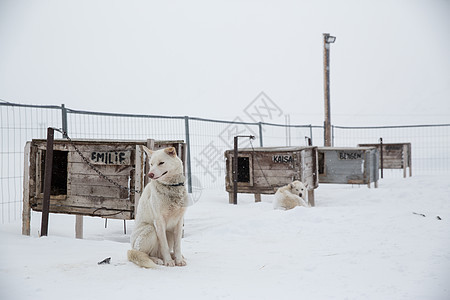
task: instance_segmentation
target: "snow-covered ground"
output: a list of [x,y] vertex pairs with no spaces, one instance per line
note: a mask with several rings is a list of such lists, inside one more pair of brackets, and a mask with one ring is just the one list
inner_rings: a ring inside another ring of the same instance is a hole
[[[288,211],[276,211],[271,208],[272,196],[263,196],[262,203],[254,203],[251,195],[239,195],[239,205],[228,205],[228,195],[222,191],[204,191],[200,201],[189,208],[185,221],[185,236],[182,249],[189,264],[185,267],[163,267],[153,270],[139,268],[125,259],[133,221],[127,221],[127,234],[123,234],[123,221],[109,220],[106,230],[101,218],[85,218],[85,240],[74,239],[74,216],[50,214],[49,237],[39,238],[40,213],[32,213],[32,237],[22,236],[20,222],[0,226],[0,299],[252,299],[450,299],[450,181],[448,176],[414,177],[410,178],[382,179],[378,189],[346,185],[321,185],[316,191],[316,208],[298,208]],[[111,256],[111,264],[101,266],[96,263]]]

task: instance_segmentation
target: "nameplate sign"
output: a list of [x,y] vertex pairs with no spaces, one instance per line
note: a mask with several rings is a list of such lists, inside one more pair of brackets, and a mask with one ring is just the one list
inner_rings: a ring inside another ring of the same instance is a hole
[[339,153],[338,151],[338,156],[339,160],[357,160],[362,159],[362,153],[360,152],[346,152],[340,151]]
[[291,155],[273,155],[272,158],[272,162],[277,163],[292,163],[293,161],[293,159]]
[[90,161],[92,164],[103,165],[130,165],[131,163],[131,151],[108,151],[106,152],[102,151],[96,152],[98,151],[92,151],[90,157]]

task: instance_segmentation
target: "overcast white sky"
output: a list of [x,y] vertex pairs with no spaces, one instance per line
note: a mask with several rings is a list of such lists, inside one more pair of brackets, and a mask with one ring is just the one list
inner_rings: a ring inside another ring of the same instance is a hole
[[41,1],[0,0],[0,99],[12,102],[40,104],[65,104],[70,108],[86,110],[171,115],[186,115],[222,119],[247,118],[242,111],[263,91],[286,114],[290,115],[291,123],[321,125],[323,121],[323,54],[322,33],[329,32],[338,38],[331,47],[331,95],[332,123],[336,125],[364,125],[450,123],[450,0],[427,0],[337,1],[329,0],[307,1],[289,0],[253,1],[214,1],[210,0],[174,1],[51,0]]

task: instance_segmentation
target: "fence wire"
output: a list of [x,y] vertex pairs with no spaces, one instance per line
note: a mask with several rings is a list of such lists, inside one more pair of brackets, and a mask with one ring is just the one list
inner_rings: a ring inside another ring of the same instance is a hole
[[[72,139],[145,140],[151,138],[157,140],[181,140],[188,141],[188,151],[190,158],[192,189],[197,192],[206,189],[216,189],[225,190],[225,164],[224,151],[233,148],[233,137],[237,135],[252,135],[256,137],[252,146],[303,146],[308,144],[307,137],[312,140],[313,145],[323,146],[323,127],[308,125],[285,125],[260,122],[256,123],[184,117],[108,113],[74,110],[60,106],[28,105],[0,102],[1,126],[0,131],[0,214],[2,223],[9,223],[21,218],[23,190],[24,150],[25,143],[34,139],[45,139],[48,127],[64,128]],[[450,123],[441,125],[423,125],[388,127],[347,127],[333,126],[333,140],[335,146],[346,146],[353,147],[361,143],[377,143],[382,136],[384,143],[395,142],[408,142],[412,143],[413,174],[443,172],[450,172]],[[241,138],[239,147],[251,147],[249,139]],[[394,172],[394,176],[401,176],[401,172]],[[63,138],[58,132],[54,138]]]
[[[400,126],[359,127],[351,127],[333,126],[334,146],[339,146],[354,147],[359,144],[368,143],[379,143],[381,137],[384,143],[411,143],[412,169],[414,174],[424,174],[448,172],[450,169],[450,124],[442,124],[440,125],[422,125]],[[399,175],[402,173],[394,170],[391,173]]]

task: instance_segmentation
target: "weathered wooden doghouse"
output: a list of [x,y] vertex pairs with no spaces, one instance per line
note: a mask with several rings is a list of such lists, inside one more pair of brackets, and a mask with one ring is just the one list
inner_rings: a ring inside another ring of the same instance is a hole
[[359,144],[358,147],[376,147],[380,154],[380,160],[379,164],[380,168],[385,169],[403,169],[403,177],[407,177],[407,168],[409,168],[409,176],[412,176],[412,170],[411,147],[411,143],[386,143],[380,144]]
[[[299,180],[308,185],[308,201],[314,207],[314,189],[318,187],[317,152],[317,147],[262,147],[253,149],[247,148],[238,150],[238,170],[237,174],[238,188],[237,193],[250,193],[255,194],[255,202],[261,201],[261,194],[274,194],[279,187],[286,185],[295,180]],[[234,150],[228,150],[225,152],[226,164],[226,190],[229,194],[229,203],[233,204],[233,173]]]
[[[143,145],[155,150],[171,146],[175,147],[179,157],[185,162],[186,150],[184,141],[150,141],[71,140],[54,140],[53,151],[53,162],[49,212],[118,219],[129,220],[134,219],[136,210],[140,195],[148,180],[147,173],[149,169],[147,156],[143,150]],[[30,235],[30,227],[31,209],[42,212],[45,162],[46,156],[47,141],[42,139],[35,139],[25,145],[25,153],[23,215],[22,234]],[[102,177],[94,170],[92,166],[112,181],[113,183]],[[75,149],[77,148],[87,160],[86,162]],[[77,233],[77,237],[81,237],[82,233]]]
[[374,182],[375,189],[378,185],[379,176],[378,171],[378,149],[371,147],[345,148],[324,147],[318,147],[318,155],[319,183],[325,183],[348,184],[367,184],[370,189],[371,182]]

